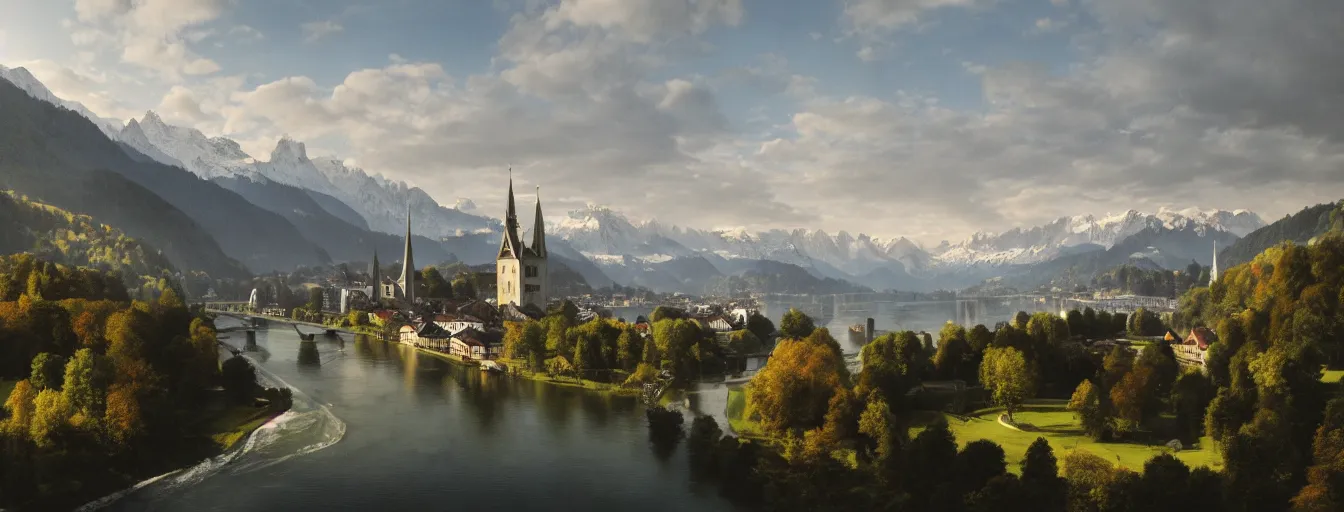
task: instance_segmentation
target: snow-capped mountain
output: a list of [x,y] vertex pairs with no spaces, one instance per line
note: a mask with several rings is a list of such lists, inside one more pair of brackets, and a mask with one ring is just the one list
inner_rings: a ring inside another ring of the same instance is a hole
[[[168,165],[178,165],[204,179],[239,177],[259,181],[263,179],[256,166],[256,160],[242,150],[235,141],[222,137],[209,138],[197,129],[169,125],[153,112],[148,110],[140,120],[131,119],[115,138]],[[166,155],[168,160],[156,157],[155,153]],[[143,148],[142,137],[151,146]]]
[[345,165],[343,160],[333,157],[320,157],[311,162],[333,188],[332,195],[359,211],[373,230],[394,233],[404,230],[406,209],[409,204],[416,233],[432,238],[459,236],[467,233],[500,232],[502,224],[499,220],[442,206],[420,188],[412,187],[401,181],[389,180],[377,174],[371,176],[361,169]]
[[333,157],[310,158],[303,143],[286,136],[279,140],[267,161],[259,161],[243,151],[238,143],[226,137],[207,137],[198,130],[170,125],[150,110],[139,121],[133,120],[117,134],[118,139],[147,155],[166,164],[182,166],[203,179],[243,178],[256,182],[271,181],[304,189],[336,198],[356,211],[372,230],[395,234],[404,232],[406,210],[409,203],[415,232],[435,239],[464,233],[493,229],[497,221],[441,206],[422,190],[379,176],[370,176],[360,169],[346,166],[341,159]]
[[91,121],[110,138],[116,139],[115,134],[122,128],[122,122],[118,120],[105,118],[96,115],[80,103],[62,99],[56,96],[24,67],[8,68],[0,64],[0,77],[7,80],[35,98],[73,111],[87,118]]
[[1160,209],[1157,214],[1147,214],[1132,210],[1119,214],[1100,217],[1086,215],[1060,218],[1050,223],[1028,229],[1016,228],[997,234],[980,232],[957,244],[942,244],[931,251],[933,268],[953,268],[986,265],[991,266],[1040,263],[1091,246],[1105,250],[1147,228],[1174,230],[1191,229],[1200,234],[1210,231],[1223,232],[1240,237],[1264,225],[1258,214],[1243,210],[1229,211],[1188,208],[1181,210]]

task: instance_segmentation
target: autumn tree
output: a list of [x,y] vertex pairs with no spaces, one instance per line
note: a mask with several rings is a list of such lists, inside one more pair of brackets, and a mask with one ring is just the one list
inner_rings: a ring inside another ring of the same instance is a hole
[[759,417],[762,427],[769,431],[781,433],[788,429],[809,429],[822,426],[829,402],[836,388],[843,384],[838,368],[843,364],[830,349],[822,345],[799,340],[787,339],[778,344],[771,357],[747,387],[747,415]]
[[1009,421],[1013,421],[1013,413],[1025,400],[1035,395],[1035,381],[1021,352],[1010,347],[1008,348],[994,348],[986,351],[980,367],[980,380],[990,393],[995,404],[1004,407]]

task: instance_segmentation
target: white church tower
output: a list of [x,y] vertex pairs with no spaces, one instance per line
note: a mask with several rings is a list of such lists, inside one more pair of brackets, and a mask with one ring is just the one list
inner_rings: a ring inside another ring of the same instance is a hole
[[497,301],[499,305],[512,304],[519,306],[531,304],[545,310],[549,296],[547,260],[548,253],[546,248],[543,217],[538,193],[536,204],[532,243],[530,247],[523,245],[520,226],[516,212],[512,180],[510,176],[504,231],[497,260]]
[[1216,239],[1213,243],[1213,253],[1212,264],[1210,274],[1209,286],[1211,286],[1217,281],[1219,272],[1217,257],[1218,252]]

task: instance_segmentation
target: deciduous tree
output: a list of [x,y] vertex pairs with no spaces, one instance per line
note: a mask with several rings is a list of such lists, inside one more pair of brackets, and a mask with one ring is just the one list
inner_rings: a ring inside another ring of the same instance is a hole
[[765,365],[747,387],[747,413],[760,418],[761,426],[769,431],[781,433],[788,429],[811,429],[822,425],[831,398],[836,388],[843,384],[838,369],[842,363],[831,350],[824,346],[800,340],[787,339],[780,342]]
[[980,380],[991,393],[993,402],[1004,407],[1009,421],[1013,421],[1013,413],[1025,400],[1035,395],[1035,381],[1021,352],[1009,347],[991,349],[985,353],[980,369]]

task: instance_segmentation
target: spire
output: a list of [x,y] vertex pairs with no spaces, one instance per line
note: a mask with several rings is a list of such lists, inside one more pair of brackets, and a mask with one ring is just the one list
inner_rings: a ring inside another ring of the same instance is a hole
[[375,248],[372,262],[370,265],[369,273],[373,288],[371,298],[375,302],[381,299],[381,271],[376,248]]
[[1210,286],[1217,281],[1219,270],[1218,271],[1217,254],[1218,254],[1217,247],[1217,243],[1215,239],[1213,242],[1213,253],[1212,264],[1210,274],[1210,280],[1209,282]]
[[416,269],[413,259],[411,226],[410,205],[408,201],[407,208],[407,219],[402,273],[399,283],[408,302],[414,303],[414,284]]
[[544,230],[544,225],[539,192],[539,185],[537,189],[535,219],[533,233],[534,235],[531,247],[533,251],[538,258],[546,258],[546,248]]
[[506,214],[504,221],[504,232],[502,238],[499,254],[499,258],[521,258],[524,248],[518,233],[519,224],[516,213],[515,203],[511,173],[511,167],[509,173],[509,183]]

